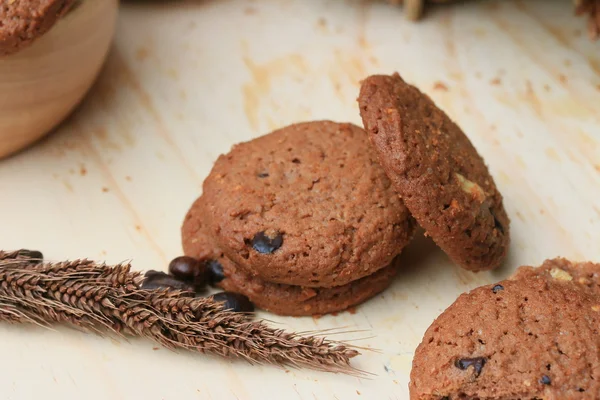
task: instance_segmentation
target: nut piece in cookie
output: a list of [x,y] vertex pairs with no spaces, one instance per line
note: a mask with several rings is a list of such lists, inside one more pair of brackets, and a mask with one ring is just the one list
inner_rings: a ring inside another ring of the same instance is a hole
[[454,262],[469,270],[475,271],[492,269],[500,265],[505,257],[509,244],[509,219],[503,206],[503,200],[483,160],[462,130],[426,95],[405,81],[397,74],[389,76],[381,75],[371,76],[363,81],[358,100],[363,124],[378,155],[381,164],[408,208],[417,221]]
[[[600,272],[600,264],[584,263],[572,263],[564,259],[547,260],[540,268],[522,267],[509,279],[494,285],[483,286],[461,296],[430,325],[415,353],[409,388],[411,400],[454,399],[505,400],[520,399],[597,399],[600,392],[600,311],[600,293],[597,285],[591,284]],[[585,282],[578,280],[583,277],[590,278]]]

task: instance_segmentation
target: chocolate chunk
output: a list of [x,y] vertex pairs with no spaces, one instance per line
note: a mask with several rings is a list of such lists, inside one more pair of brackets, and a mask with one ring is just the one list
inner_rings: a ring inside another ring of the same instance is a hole
[[482,357],[477,357],[473,358],[468,358],[460,359],[455,362],[456,367],[462,370],[467,370],[472,365],[475,373],[475,377],[478,377],[481,373],[484,366],[486,362],[486,358]]
[[256,234],[252,240],[252,247],[258,252],[264,254],[271,254],[282,246],[283,242],[283,237],[280,232],[275,231],[272,233],[260,232]]
[[194,258],[185,256],[174,258],[169,265],[169,273],[178,279],[194,284],[195,286],[202,287],[205,283],[206,268],[204,264]]
[[145,278],[141,285],[141,289],[147,290],[158,289],[168,289],[179,290],[187,292],[194,292],[194,287],[188,283],[184,282],[162,272],[156,271],[148,271],[145,276]]
[[492,289],[493,293],[498,293],[500,291],[504,290],[504,287],[502,285],[499,284],[495,285]]
[[262,173],[259,173],[256,175],[260,178],[264,178],[269,177],[269,173],[265,172],[260,172]]
[[245,296],[241,294],[230,292],[221,292],[211,296],[215,302],[223,302],[223,309],[232,311],[237,312],[254,312],[254,306],[250,300]]
[[540,380],[540,384],[541,383],[545,385],[550,385],[551,383],[551,378],[548,376],[544,374]]
[[224,271],[222,265],[216,260],[209,260],[206,264],[206,274],[209,285],[214,286],[219,282],[223,280],[225,277]]
[[43,261],[43,256],[42,252],[35,250],[22,249],[18,251],[17,257],[30,259],[33,261]]

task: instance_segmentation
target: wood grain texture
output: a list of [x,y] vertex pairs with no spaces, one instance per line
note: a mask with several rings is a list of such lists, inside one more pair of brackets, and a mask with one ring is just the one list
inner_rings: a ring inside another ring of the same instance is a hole
[[181,253],[179,228],[187,208],[197,196],[214,160],[233,144],[294,122],[322,118],[360,123],[356,99],[360,79],[371,73],[389,73],[396,70],[427,93],[460,124],[484,157],[503,195],[512,223],[512,246],[506,266],[498,271],[475,274],[457,268],[427,239],[420,237],[403,254],[405,266],[389,290],[351,313],[321,318],[285,318],[261,314],[292,330],[338,328],[365,331],[339,336],[379,350],[360,357],[354,365],[375,374],[370,380],[312,372],[251,366],[188,353],[153,350],[154,344],[145,341],[115,342],[63,329],[48,331],[30,327],[0,325],[0,350],[8,363],[0,363],[0,385],[4,398],[93,399],[260,399],[271,398],[326,399],[406,399],[411,357],[426,328],[462,291],[506,277],[520,264],[536,264],[554,256],[600,261],[600,46],[587,40],[581,19],[574,17],[570,1],[490,1],[432,8],[428,18],[415,25],[403,19],[402,11],[379,2],[324,0],[230,1],[123,2],[116,42],[98,83],[80,109],[52,135],[29,150],[1,162],[0,239],[3,248],[31,247],[39,249],[52,259],[93,257],[115,262],[132,258],[138,269],[167,269],[167,261]]
[[0,158],[22,148],[38,139],[59,124],[80,102],[97,76],[109,49],[115,28],[118,8],[118,0],[108,0],[99,2],[87,1],[77,6],[46,33],[29,46],[15,53],[0,58]]

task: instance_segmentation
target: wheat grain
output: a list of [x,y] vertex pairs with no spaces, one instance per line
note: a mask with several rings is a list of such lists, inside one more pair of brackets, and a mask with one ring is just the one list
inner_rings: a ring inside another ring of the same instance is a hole
[[335,372],[360,373],[349,365],[349,360],[359,354],[355,348],[339,342],[327,340],[319,336],[303,336],[270,327],[263,321],[254,321],[250,315],[223,310],[221,305],[210,298],[190,297],[183,292],[157,289],[145,291],[139,287],[143,279],[140,273],[131,271],[130,264],[108,266],[87,260],[79,260],[57,263],[35,263],[14,257],[14,253],[0,252],[0,320],[13,323],[34,323],[44,325],[52,323],[67,323],[84,331],[106,334],[120,335],[125,334],[149,338],[167,347],[192,350],[227,357],[239,357],[253,363],[285,364]]

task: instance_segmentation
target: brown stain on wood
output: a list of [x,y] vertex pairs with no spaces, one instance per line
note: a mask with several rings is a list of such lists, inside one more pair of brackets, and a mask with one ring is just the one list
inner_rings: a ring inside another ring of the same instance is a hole
[[545,153],[548,158],[554,161],[560,162],[561,161],[560,157],[554,148],[548,147],[547,149],[546,147]]
[[434,91],[435,90],[444,91],[446,92],[450,90],[449,89],[448,86],[444,83],[440,81],[436,81],[433,86]]
[[287,77],[293,77],[307,74],[309,69],[303,57],[298,54],[289,54],[261,64],[257,63],[247,55],[243,55],[243,60],[252,78],[242,86],[244,112],[251,128],[256,132],[258,131],[260,126],[259,117],[260,110],[263,105],[266,98],[270,93],[273,86],[273,82],[279,79]]
[[[547,32],[562,46],[572,51],[575,51],[581,55],[582,55],[596,75],[600,76],[600,60],[588,54],[583,53],[574,46],[571,35],[557,27],[548,23],[548,22],[531,11],[522,0],[514,3],[519,10],[537,22],[539,26]],[[574,38],[581,36],[581,31],[575,31]]]
[[[143,87],[131,69],[127,64],[117,49],[113,49],[107,60],[104,73],[94,91],[93,95],[93,99],[99,101],[108,113],[114,112],[119,102],[118,96],[126,88],[132,91],[142,108],[153,120],[155,130],[161,138],[173,152],[181,165],[186,169],[195,182],[200,180],[191,166],[186,162],[182,152],[172,139],[168,130],[163,120],[150,95]],[[120,128],[117,133],[127,146],[131,146],[135,145],[135,139],[131,132],[130,122],[122,118],[118,118]],[[96,132],[102,137],[111,137],[114,135],[109,135],[105,128]],[[114,145],[117,150],[119,146],[114,141],[109,144]]]
[[[560,100],[551,102],[547,100],[544,105],[547,108],[552,107],[551,112],[559,115],[573,117],[593,117],[597,120],[598,110],[597,105],[584,98],[579,98],[580,94],[572,89],[565,80],[560,78],[560,73],[557,72],[552,63],[545,62],[546,55],[528,45],[523,39],[519,27],[510,23],[509,20],[505,20],[494,13],[491,19],[512,41],[516,47],[521,49],[522,54],[527,55],[533,64],[555,76],[560,85],[571,95]],[[586,58],[593,70],[600,75],[600,62],[597,62],[595,58],[582,54],[583,58]],[[539,110],[534,103],[534,107],[538,112]],[[512,97],[506,93],[505,96]]]
[[146,47],[142,46],[143,47],[140,47],[136,50],[135,57],[137,61],[142,62],[144,61],[148,58],[150,54],[150,50]]
[[319,17],[321,18],[318,18],[315,24],[316,27],[318,32],[319,32],[322,34],[328,34],[329,32],[328,24],[327,20],[323,17]]

